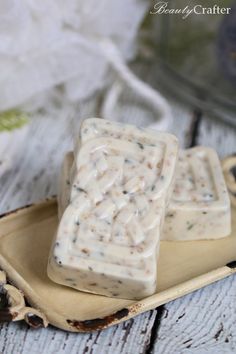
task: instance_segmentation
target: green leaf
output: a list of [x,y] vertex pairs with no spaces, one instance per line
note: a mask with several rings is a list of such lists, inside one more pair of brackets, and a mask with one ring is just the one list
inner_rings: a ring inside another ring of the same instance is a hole
[[0,132],[3,131],[10,131],[21,127],[29,122],[29,118],[27,114],[18,110],[8,110],[10,111],[0,112]]

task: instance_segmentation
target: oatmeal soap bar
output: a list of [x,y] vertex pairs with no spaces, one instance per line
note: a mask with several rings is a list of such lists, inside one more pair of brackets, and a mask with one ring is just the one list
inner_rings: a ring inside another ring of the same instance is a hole
[[75,149],[75,157],[70,195],[70,201],[61,218],[57,234],[53,243],[48,265],[48,275],[55,282],[80,290],[103,295],[131,299],[139,299],[154,293],[156,289],[157,267],[157,260],[160,236],[167,204],[172,193],[178,150],[177,140],[173,135],[137,128],[133,126],[120,124],[98,119],[88,119],[82,123],[79,146]]
[[166,217],[162,237],[163,240],[183,240],[216,239],[229,235],[231,231],[231,221],[230,202],[219,159],[216,153],[213,149],[205,147],[196,147],[184,151],[180,151],[176,174],[174,189]]

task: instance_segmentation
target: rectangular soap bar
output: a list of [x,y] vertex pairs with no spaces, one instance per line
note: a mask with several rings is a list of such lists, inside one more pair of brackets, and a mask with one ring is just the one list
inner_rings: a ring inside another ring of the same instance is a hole
[[172,196],[166,217],[162,237],[163,240],[180,240],[184,241],[188,240],[215,239],[227,236],[231,231],[231,221],[230,202],[219,159],[215,151],[211,148],[198,146],[187,150],[180,151],[176,172],[175,184]]
[[[62,216],[56,237],[53,244],[48,265],[48,275],[54,281],[80,290],[108,296],[132,299],[139,299],[152,294],[156,291],[157,265],[157,259],[161,229],[163,222],[169,191],[172,187],[178,151],[177,139],[170,134],[147,131],[131,126],[125,126],[125,134],[121,135],[125,125],[103,121],[107,131],[106,136],[97,135],[80,142],[80,147],[76,154],[74,174],[70,194],[70,202]],[[82,128],[95,122],[100,123],[100,119],[92,119],[84,122]]]

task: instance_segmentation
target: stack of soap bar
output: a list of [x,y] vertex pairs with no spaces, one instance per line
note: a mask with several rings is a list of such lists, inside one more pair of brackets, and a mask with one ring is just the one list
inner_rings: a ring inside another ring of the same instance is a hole
[[176,173],[175,184],[170,204],[166,215],[163,233],[161,238],[165,240],[183,240],[216,239],[229,235],[231,230],[231,223],[230,202],[219,159],[216,153],[213,149],[204,147],[196,147],[184,151],[180,151]]
[[81,130],[80,141],[75,151],[75,161],[72,175],[68,177],[68,186],[71,179],[70,201],[63,214],[60,223],[51,251],[48,267],[48,276],[56,282],[81,290],[108,296],[132,299],[139,299],[154,293],[156,289],[158,248],[166,208],[172,192],[178,151],[177,139],[173,135],[139,129],[133,126],[114,123],[98,119],[91,119],[84,121]]

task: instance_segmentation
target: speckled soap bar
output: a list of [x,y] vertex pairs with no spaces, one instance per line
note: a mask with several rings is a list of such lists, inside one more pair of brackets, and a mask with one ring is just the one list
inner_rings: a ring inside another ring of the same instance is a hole
[[170,204],[165,219],[164,229],[161,238],[164,240],[183,240],[216,239],[229,235],[231,231],[231,223],[230,202],[220,163],[219,159],[216,153],[213,149],[205,147],[196,147],[184,151],[180,151],[176,172],[175,184]]
[[[178,151],[177,139],[170,134],[147,131],[128,125],[123,125],[97,119],[84,120],[81,130],[80,148],[75,152],[75,165],[70,194],[70,202],[62,216],[56,237],[53,243],[48,266],[48,275],[54,281],[80,290],[108,296],[132,299],[139,299],[152,294],[156,289],[158,247],[165,209],[172,188]],[[105,133],[85,137],[87,127],[96,132],[96,125],[104,124]]]

